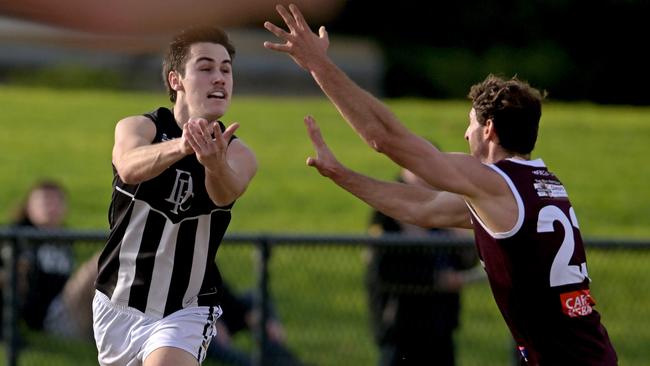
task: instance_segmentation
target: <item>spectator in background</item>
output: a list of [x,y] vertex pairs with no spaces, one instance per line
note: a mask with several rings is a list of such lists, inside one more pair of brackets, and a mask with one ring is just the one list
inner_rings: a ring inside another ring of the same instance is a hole
[[[17,267],[18,305],[18,313],[20,318],[30,330],[42,330],[58,336],[92,339],[92,333],[87,331],[91,323],[91,313],[92,283],[94,279],[92,260],[80,268],[72,281],[71,276],[75,267],[74,253],[69,243],[45,241],[32,243],[29,247],[20,248]],[[18,228],[32,228],[40,230],[53,230],[62,228],[68,211],[68,203],[67,194],[60,184],[52,180],[42,180],[34,185],[29,191],[25,200],[17,212],[13,225]],[[82,288],[86,293],[86,298],[82,297]]]
[[[25,248],[19,248],[17,271],[18,300],[20,319],[24,321],[29,328],[39,330],[43,329],[48,310],[51,304],[60,293],[71,275],[74,268],[74,258],[71,246],[60,243],[40,242]],[[44,180],[35,184],[29,191],[14,221],[14,226],[20,228],[32,228],[42,230],[49,230],[62,228],[67,212],[68,206],[66,193],[62,186],[53,180]]]
[[[466,249],[395,245],[391,246],[377,246],[372,248],[366,277],[371,320],[375,341],[380,349],[379,366],[408,365],[438,365],[455,366],[455,349],[453,337],[459,322],[461,287],[468,282],[484,278],[484,272],[477,264],[476,256],[472,248]],[[410,237],[438,236],[449,237],[461,235],[452,230],[428,229],[396,220],[376,210],[372,214],[369,233],[372,237],[387,234],[400,234]],[[402,169],[396,181],[431,188],[428,184],[407,169]]]
[[[250,291],[239,293],[234,292],[224,279],[221,306],[224,314],[216,321],[217,333],[213,338],[207,353],[207,359],[216,360],[228,365],[245,366],[253,365],[253,358],[250,353],[237,348],[233,343],[232,337],[241,332],[246,332],[255,335],[255,327],[260,319],[260,314],[254,306],[254,293]],[[275,366],[297,366],[302,364],[285,344],[286,336],[284,328],[277,316],[275,310],[272,305],[269,309],[270,316],[265,327],[267,342],[265,350],[264,365]]]

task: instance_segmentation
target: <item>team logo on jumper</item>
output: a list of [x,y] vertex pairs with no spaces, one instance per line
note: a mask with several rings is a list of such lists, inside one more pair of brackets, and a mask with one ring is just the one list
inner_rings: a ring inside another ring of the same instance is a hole
[[534,183],[534,187],[539,197],[562,198],[568,197],[567,193],[565,189],[560,182],[555,180],[543,179],[535,179]]
[[563,312],[570,317],[577,317],[589,315],[593,310],[595,302],[591,296],[589,289],[585,289],[561,294],[560,296],[562,304]]
[[194,195],[193,190],[193,181],[190,173],[182,170],[176,169],[177,174],[173,188],[169,197],[165,200],[173,204],[172,213],[177,214],[179,209],[184,212],[188,210],[191,206],[187,201]]

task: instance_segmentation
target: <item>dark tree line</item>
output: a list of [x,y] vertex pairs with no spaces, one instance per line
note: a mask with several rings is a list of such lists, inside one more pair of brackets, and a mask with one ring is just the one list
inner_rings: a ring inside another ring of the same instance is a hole
[[372,37],[379,42],[385,52],[386,68],[383,93],[388,96],[417,96],[447,98],[463,98],[469,86],[489,73],[497,73],[507,76],[515,74],[548,91],[550,98],[564,100],[589,100],[601,103],[632,104],[649,105],[650,101],[647,48],[649,44],[650,1],[645,0],[611,1],[547,0],[496,0],[424,1],[405,0],[388,2],[349,0],[340,16],[327,27],[333,32]]

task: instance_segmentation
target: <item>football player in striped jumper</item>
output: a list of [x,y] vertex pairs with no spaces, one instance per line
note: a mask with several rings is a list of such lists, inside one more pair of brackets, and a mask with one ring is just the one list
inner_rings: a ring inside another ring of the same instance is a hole
[[522,364],[547,366],[566,365],[617,365],[617,357],[590,293],[585,252],[576,213],[561,182],[541,159],[530,159],[537,138],[543,94],[518,78],[504,79],[491,75],[471,88],[469,95],[472,103],[468,116],[469,123],[464,136],[468,142],[470,154],[441,152],[425,139],[410,132],[384,104],[350,80],[328,57],[329,38],[324,27],[314,34],[295,4],[286,8],[278,4],[277,9],[287,26],[288,31],[267,22],[264,27],[286,43],[265,42],[265,47],[289,54],[296,63],[309,72],[353,129],[373,148],[426,181],[434,189],[377,180],[359,174],[343,166],[327,147],[313,118],[307,116],[304,120],[318,156],[307,159],[307,164],[316,168],[320,173],[385,214],[398,220],[424,227],[454,227],[473,228],[478,253],[488,277],[495,300],[520,350]]
[[220,120],[230,106],[233,89],[232,62],[235,50],[226,33],[217,27],[194,27],[179,33],[170,44],[163,62],[163,76],[173,108],[162,107],[143,115],[127,117],[117,122],[112,157],[114,177],[112,198],[109,210],[110,235],[100,256],[93,303],[94,332],[100,365],[198,365],[204,360],[206,349],[215,331],[215,321],[221,313],[219,305],[221,278],[215,263],[215,255],[229,223],[234,202],[243,194],[257,170],[255,154],[234,133],[239,126],[236,122],[226,128]]

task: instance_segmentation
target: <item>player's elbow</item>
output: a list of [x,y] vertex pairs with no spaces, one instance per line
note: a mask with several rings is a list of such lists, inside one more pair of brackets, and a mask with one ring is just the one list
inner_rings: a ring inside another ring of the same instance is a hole
[[391,216],[399,221],[412,225],[420,226],[420,224],[424,219],[421,214],[413,204],[409,204],[401,207],[397,214],[394,214]]
[[409,213],[404,217],[403,221],[406,223],[420,227],[425,228],[431,228],[430,223],[431,225],[430,220],[422,215],[415,213]]
[[408,206],[408,207],[404,212],[404,216],[402,219],[403,222],[420,227],[427,229],[435,228],[436,227],[440,227],[441,223],[437,215],[433,215],[427,211],[426,207],[419,202]]
[[138,177],[133,175],[129,175],[119,174],[120,179],[123,183],[131,185],[133,185],[141,183],[143,181]]
[[144,176],[133,169],[128,169],[116,167],[117,174],[122,182],[126,184],[132,185],[141,183],[146,180]]
[[375,150],[375,151],[380,153],[384,153],[389,150],[390,140],[388,135],[385,130],[372,131],[366,139],[369,146]]
[[228,206],[235,202],[238,198],[242,196],[246,190],[247,186],[243,185],[237,186],[229,187],[229,189],[222,189],[224,188],[218,190],[214,189],[208,189],[208,194],[213,203],[217,206],[221,207]]
[[241,196],[241,194],[237,194],[233,192],[229,192],[228,194],[213,195],[209,195],[212,201],[216,206],[223,207],[231,205],[237,198]]
[[367,143],[376,151],[385,155],[392,156],[403,149],[404,141],[407,141],[409,136],[403,132],[408,132],[408,130],[398,128],[388,125],[383,125],[370,131],[365,135]]

